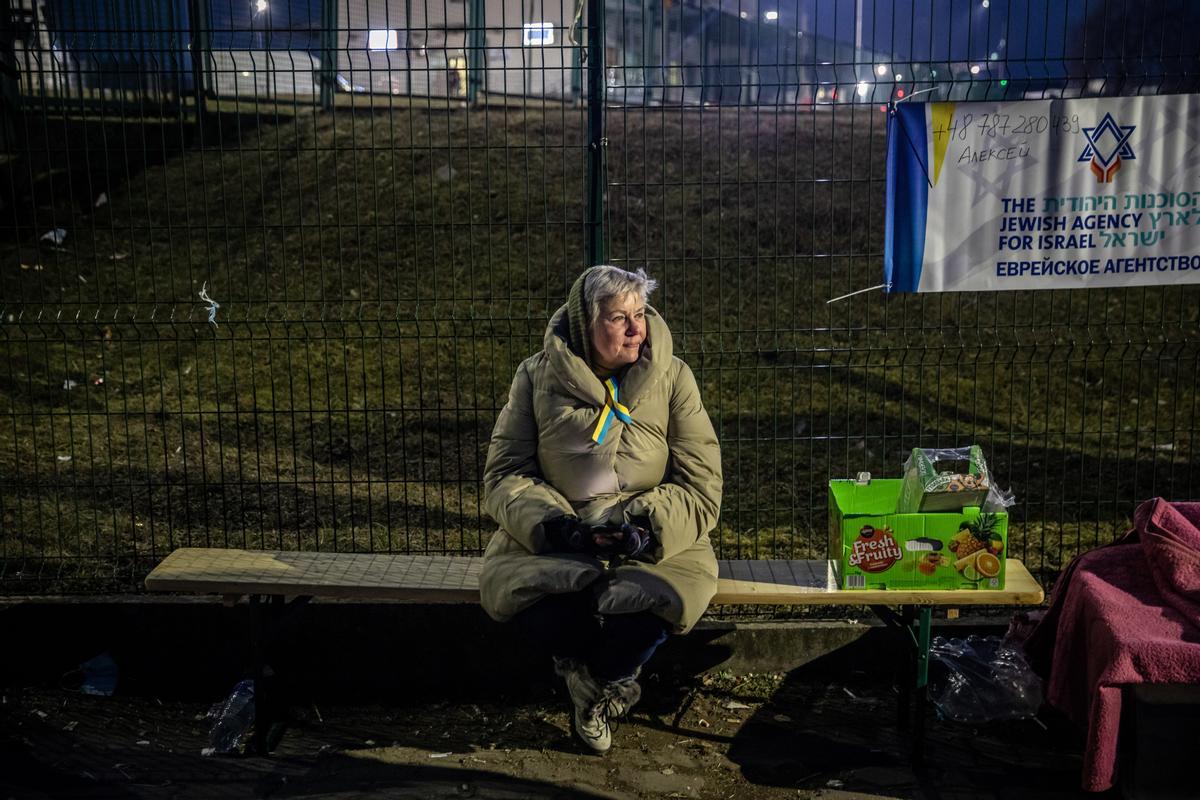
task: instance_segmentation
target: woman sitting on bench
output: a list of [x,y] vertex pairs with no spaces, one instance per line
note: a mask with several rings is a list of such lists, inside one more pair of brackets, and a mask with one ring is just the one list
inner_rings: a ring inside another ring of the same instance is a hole
[[690,368],[672,354],[672,339],[664,319],[645,302],[657,284],[640,269],[634,274],[610,265],[587,269],[573,284],[566,303],[550,318],[542,350],[520,364],[492,435],[484,476],[486,511],[501,525],[485,552],[480,581],[482,605],[495,620],[509,621],[550,650],[574,705],[574,731],[591,750],[604,753],[611,745],[610,719],[624,715],[640,698],[639,670],[670,632],[686,633],[702,615],[717,589],[717,564],[708,536],[718,518],[722,487],[719,445]]

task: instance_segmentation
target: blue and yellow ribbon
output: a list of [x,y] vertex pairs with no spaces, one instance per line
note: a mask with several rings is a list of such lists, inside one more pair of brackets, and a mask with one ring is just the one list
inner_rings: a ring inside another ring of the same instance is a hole
[[595,426],[591,438],[598,444],[603,443],[614,417],[624,423],[629,424],[633,421],[629,409],[619,402],[619,390],[617,382],[613,376],[603,381],[606,389],[606,401]]

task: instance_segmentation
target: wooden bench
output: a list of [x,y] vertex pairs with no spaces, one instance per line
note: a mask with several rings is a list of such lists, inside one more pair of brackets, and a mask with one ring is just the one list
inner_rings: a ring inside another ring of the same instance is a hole
[[[262,755],[268,750],[265,719],[270,719],[264,681],[266,613],[285,605],[300,606],[314,597],[380,599],[418,603],[479,603],[478,576],[483,559],[477,557],[241,550],[210,548],[177,548],[145,578],[148,591],[220,594],[231,604],[248,597],[251,617],[252,669],[259,715],[254,747]],[[1007,559],[1005,590],[838,590],[834,583],[832,562],[821,560],[720,560],[718,589],[711,605],[869,606],[888,626],[900,630],[913,655],[906,678],[901,681],[899,720],[903,729],[912,719],[911,690],[918,692],[913,743],[914,761],[922,758],[932,607],[1039,605],[1045,598],[1042,588],[1019,560]]]

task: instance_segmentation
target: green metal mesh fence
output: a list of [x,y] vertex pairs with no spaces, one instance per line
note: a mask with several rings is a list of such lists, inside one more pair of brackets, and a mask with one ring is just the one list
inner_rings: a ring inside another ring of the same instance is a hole
[[[1047,580],[1074,554],[1118,536],[1141,498],[1196,498],[1197,291],[1195,287],[896,296],[868,293],[829,305],[828,299],[881,282],[885,103],[931,88],[939,99],[1107,96],[1195,91],[1196,42],[1182,33],[1198,12],[1184,3],[965,1],[606,2],[602,26],[575,4],[502,0],[174,0],[166,3],[9,0],[0,53],[0,592],[136,590],[145,571],[177,545],[478,554],[495,526],[480,511],[480,477],[491,428],[517,363],[540,347],[545,323],[592,252],[661,280],[654,302],[672,326],[678,354],[692,365],[722,441],[727,498],[714,539],[722,557],[819,557],[825,553],[826,481],[863,471],[896,475],[907,448],[979,443],[1016,495],[1011,550]],[[602,137],[585,99],[604,95]],[[603,190],[588,200],[589,163]]]

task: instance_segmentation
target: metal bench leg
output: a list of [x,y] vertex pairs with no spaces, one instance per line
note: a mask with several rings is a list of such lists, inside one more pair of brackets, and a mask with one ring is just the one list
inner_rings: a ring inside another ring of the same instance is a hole
[[[889,627],[898,630],[904,641],[904,647],[911,655],[903,659],[898,684],[897,728],[900,733],[906,733],[913,727],[911,739],[911,759],[914,765],[920,764],[923,758],[924,742],[924,726],[927,698],[928,668],[930,653],[931,619],[931,606],[901,605],[898,614],[889,607],[876,605],[871,607],[874,613]],[[912,700],[915,689],[916,697],[915,709]]]
[[264,756],[268,754],[268,737],[271,721],[269,690],[267,686],[265,653],[267,636],[264,606],[271,600],[268,596],[250,595],[249,600],[251,660],[251,676],[254,686],[255,720],[253,736],[251,742],[251,751],[257,755]]
[[915,683],[914,660],[907,655],[914,643],[911,636],[913,617],[913,606],[901,606],[899,618],[894,624],[899,628],[900,634],[903,640],[906,656],[903,660],[898,682],[897,730],[902,733],[908,732],[912,718],[911,690]]
[[286,622],[311,600],[311,596],[296,596],[289,603],[284,595],[251,595],[249,599],[251,652],[250,667],[250,676],[254,683],[255,713],[254,733],[250,750],[257,755],[267,756],[272,745],[272,735],[282,735],[282,725],[274,732],[273,727],[285,721],[279,710],[285,707],[277,690],[274,673],[268,674],[267,651],[273,637],[277,635]]
[[918,609],[918,628],[915,644],[915,683],[916,697],[915,712],[916,716],[913,735],[912,762],[919,766],[923,761],[924,752],[925,724],[928,696],[928,678],[931,638],[931,609],[928,605]]

